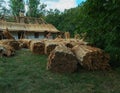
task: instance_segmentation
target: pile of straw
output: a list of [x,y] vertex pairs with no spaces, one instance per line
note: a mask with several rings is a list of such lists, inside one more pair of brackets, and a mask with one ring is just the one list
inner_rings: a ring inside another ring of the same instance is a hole
[[15,51],[12,47],[8,45],[0,44],[0,56],[5,56],[9,57],[15,55]]
[[21,39],[17,40],[20,42],[20,47],[23,48],[28,48],[26,49],[30,48],[30,44],[32,40],[30,39]]
[[70,49],[69,49],[65,46],[57,46],[50,54],[49,56],[47,65],[47,69],[53,71],[54,72],[58,72],[62,73],[66,72],[71,73],[76,71],[77,69],[77,60],[75,56],[71,51]]
[[59,45],[59,43],[58,42],[48,41],[46,42],[45,43],[45,54],[49,55],[51,51],[55,49],[55,47]]
[[6,39],[4,40],[0,40],[0,44],[8,45],[12,47],[16,50],[20,49],[19,44],[21,44],[17,41],[12,39]]
[[45,46],[45,45],[43,41],[31,41],[30,46],[30,51],[31,49],[32,53],[37,54],[44,54]]
[[76,55],[76,56],[79,61],[79,64],[84,68],[90,70],[103,70],[110,69],[110,66],[108,62],[109,62],[110,58],[108,54],[107,54],[102,50],[98,48],[93,47],[84,45],[78,45],[72,48],[73,53]]

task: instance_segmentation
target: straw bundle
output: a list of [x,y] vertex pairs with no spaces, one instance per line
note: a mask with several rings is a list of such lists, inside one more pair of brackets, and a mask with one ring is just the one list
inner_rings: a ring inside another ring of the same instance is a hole
[[64,44],[66,47],[70,48],[73,48],[73,45],[69,42],[71,41],[65,40],[60,43]]
[[77,68],[77,61],[75,55],[71,52],[70,48],[69,50],[66,46],[57,46],[50,54],[48,59],[47,68],[47,69],[52,71],[55,72],[60,72],[61,73],[65,72],[72,73],[70,72],[75,72]]
[[18,40],[20,43],[20,47],[23,48],[29,48],[30,46],[30,42],[33,40],[29,39],[20,39]]
[[53,41],[62,43],[69,48],[72,48],[77,45],[86,45],[87,43],[87,42],[77,39],[61,39],[63,40],[59,39],[61,40],[55,40]]
[[31,41],[30,46],[30,50],[35,54],[44,54],[45,46],[44,42],[42,41]]
[[65,39],[69,39],[70,37],[70,33],[69,32],[65,32],[64,35]]
[[103,70],[111,68],[110,67],[109,63],[108,65],[109,59],[110,59],[108,54],[107,54],[102,50],[98,48],[88,46],[84,45],[82,45],[78,46],[80,45],[73,47],[72,49],[73,53],[74,53],[79,61],[80,65],[84,68],[90,70]]
[[4,40],[0,40],[0,44],[8,45],[12,47],[16,50],[20,49],[19,44],[21,44],[17,41],[12,39],[6,39]]
[[84,41],[79,39],[69,39],[65,40],[67,41],[74,46],[79,45],[87,45],[87,42]]
[[60,38],[56,38],[52,41],[57,42],[62,42],[66,39]]
[[8,45],[0,44],[0,56],[5,56],[9,57],[15,55],[15,51],[12,47]]
[[75,34],[74,37],[76,39],[80,39],[80,35],[79,34]]
[[58,43],[56,42],[51,41],[47,41],[46,43],[45,41],[45,54],[49,55],[51,51],[55,49],[56,46],[58,46]]

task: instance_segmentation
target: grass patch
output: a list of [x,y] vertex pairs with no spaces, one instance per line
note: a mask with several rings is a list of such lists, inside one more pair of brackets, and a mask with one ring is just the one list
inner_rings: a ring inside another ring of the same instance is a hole
[[96,72],[82,70],[78,72],[71,74],[65,74],[51,73],[51,72],[46,70],[47,56],[41,55],[36,55],[32,54],[29,50],[20,50],[16,52],[17,55],[13,57],[7,58],[0,58],[0,93],[120,93],[120,68],[116,68],[115,70],[111,71],[104,72],[102,71],[94,71]]

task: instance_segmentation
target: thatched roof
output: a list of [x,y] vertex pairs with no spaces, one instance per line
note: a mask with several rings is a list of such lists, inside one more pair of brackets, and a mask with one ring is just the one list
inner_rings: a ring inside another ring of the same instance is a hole
[[59,31],[59,30],[55,28],[52,24],[45,23],[41,24],[28,24],[22,23],[8,22],[4,22],[0,21],[0,30],[2,30],[2,31],[6,29],[7,27],[8,29],[8,30],[13,32],[18,31],[22,31],[35,32],[45,32],[45,31],[53,33],[58,33]]

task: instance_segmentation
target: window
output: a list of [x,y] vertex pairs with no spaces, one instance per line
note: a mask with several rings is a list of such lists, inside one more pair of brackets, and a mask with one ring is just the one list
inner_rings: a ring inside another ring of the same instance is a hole
[[39,38],[39,33],[34,33],[34,37],[37,38]]
[[26,38],[24,36],[24,32],[20,31],[18,33],[18,39]]

